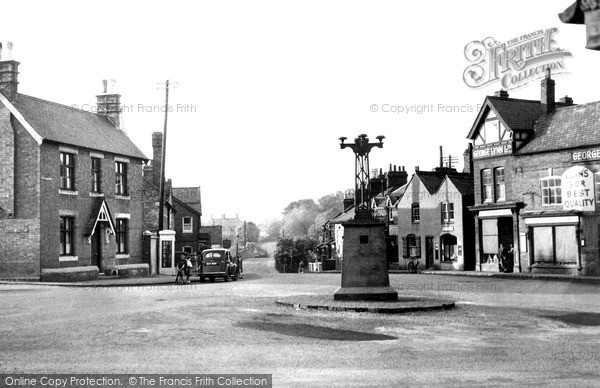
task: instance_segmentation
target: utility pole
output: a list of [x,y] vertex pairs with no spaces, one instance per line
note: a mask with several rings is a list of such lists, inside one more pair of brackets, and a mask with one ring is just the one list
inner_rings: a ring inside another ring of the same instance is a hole
[[160,178],[159,201],[159,213],[158,228],[160,232],[163,228],[164,209],[165,173],[165,160],[166,152],[167,130],[168,113],[169,105],[168,101],[169,97],[169,79],[165,83],[165,114],[164,118],[163,141],[162,146],[161,165]]
[[[165,166],[167,131],[167,125],[169,105],[168,99],[169,97],[169,79],[165,83],[165,109],[164,124],[162,144],[161,167],[160,174],[159,197],[159,210],[158,229],[157,233],[160,241],[160,231],[163,230],[164,207],[165,175]],[[160,273],[161,261],[160,242],[157,246],[157,267],[157,273]]]

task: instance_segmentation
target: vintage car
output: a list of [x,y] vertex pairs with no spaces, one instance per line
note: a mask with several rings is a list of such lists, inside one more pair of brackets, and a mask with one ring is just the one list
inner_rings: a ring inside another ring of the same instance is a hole
[[230,279],[235,281],[239,278],[241,269],[238,259],[232,257],[231,253],[228,249],[219,248],[215,249],[207,249],[202,252],[198,275],[201,281],[208,279],[214,282],[216,278],[223,278],[226,282]]

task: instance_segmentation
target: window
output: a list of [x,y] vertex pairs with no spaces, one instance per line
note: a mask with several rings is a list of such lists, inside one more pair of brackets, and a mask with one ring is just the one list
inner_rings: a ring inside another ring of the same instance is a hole
[[562,204],[561,181],[561,176],[549,176],[551,177],[542,178],[541,180],[542,200],[542,204],[546,206],[551,205]]
[[566,226],[546,226],[533,228],[533,248],[534,262],[538,263],[555,264],[577,264],[578,248],[576,225],[568,225]]
[[412,257],[416,257],[421,258],[421,237],[410,234],[403,238],[403,257],[406,258]]
[[596,203],[599,203],[600,201],[600,172],[596,172],[594,178],[595,176],[595,189]]
[[442,208],[442,223],[449,223],[454,222],[454,204],[452,203],[447,202],[441,204]]
[[70,153],[62,152],[60,154],[60,172],[61,184],[60,188],[63,190],[75,190],[75,155]]
[[499,248],[498,229],[498,223],[497,219],[482,219],[481,222],[481,226],[483,259],[482,262],[485,263],[492,263],[497,261],[497,256]]
[[187,254],[192,254],[192,249],[194,249],[190,246],[184,246],[183,248],[183,252]]
[[101,186],[102,177],[101,170],[101,158],[91,157],[91,168],[92,184],[91,191],[94,193],[102,193]]
[[128,226],[127,219],[122,219],[120,218],[116,220],[116,237],[117,253],[120,254],[128,253]]
[[481,173],[482,195],[482,202],[493,202],[493,196],[492,187],[493,183],[492,170],[490,169],[484,169]]
[[191,217],[183,217],[182,220],[182,229],[184,233],[192,233],[193,231],[193,218]]
[[115,191],[117,195],[124,195],[124,196],[128,195],[127,182],[127,163],[116,161],[115,164],[115,177],[116,175]]
[[420,208],[418,203],[413,203],[411,207],[411,216],[412,222],[419,222],[420,220]]
[[61,256],[70,256],[74,255],[73,236],[74,238],[74,217],[60,216],[60,242],[61,246],[60,253]]
[[441,249],[441,257],[442,261],[450,262],[448,261],[454,261],[458,259],[457,254],[457,237],[449,234],[441,235],[440,241]]
[[496,168],[494,169],[495,175],[495,200],[498,201],[503,201],[506,199],[505,188],[505,170],[502,166],[501,168]]

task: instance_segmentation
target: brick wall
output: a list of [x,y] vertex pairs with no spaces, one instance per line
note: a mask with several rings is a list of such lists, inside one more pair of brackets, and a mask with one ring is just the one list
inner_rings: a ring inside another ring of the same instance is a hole
[[5,219],[0,221],[0,278],[39,278],[40,274],[40,225],[38,219]]
[[[129,214],[128,229],[129,234],[128,249],[128,257],[117,258],[115,236],[111,234],[102,247],[102,266],[142,263],[142,234],[144,230],[142,218],[142,194],[141,190],[142,180],[142,164],[140,160],[130,159],[128,166],[128,198],[118,198],[115,193],[115,155],[94,151],[103,155],[101,162],[102,178],[102,190],[104,197],[91,196],[91,155],[89,150],[78,148],[75,158],[75,187],[78,195],[60,194],[60,145],[43,143],[42,148],[42,216],[41,214],[43,252],[42,257],[42,268],[57,268],[92,265],[92,247],[88,236],[84,235],[91,219],[95,219],[101,199],[105,198],[114,222],[119,214]],[[75,216],[75,231],[74,236],[76,261],[59,261],[60,251],[60,214]]]
[[14,213],[14,148],[15,138],[10,120],[11,114],[3,105],[0,105],[0,218],[4,217],[8,214]]

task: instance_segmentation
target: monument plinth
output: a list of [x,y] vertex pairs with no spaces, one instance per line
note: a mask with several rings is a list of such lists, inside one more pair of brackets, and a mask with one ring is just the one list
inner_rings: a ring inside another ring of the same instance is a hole
[[388,270],[386,257],[385,224],[374,219],[354,220],[344,223],[344,235],[342,277],[341,285],[334,294],[334,300],[356,301],[360,300],[371,301],[397,301],[398,293],[390,287]]

